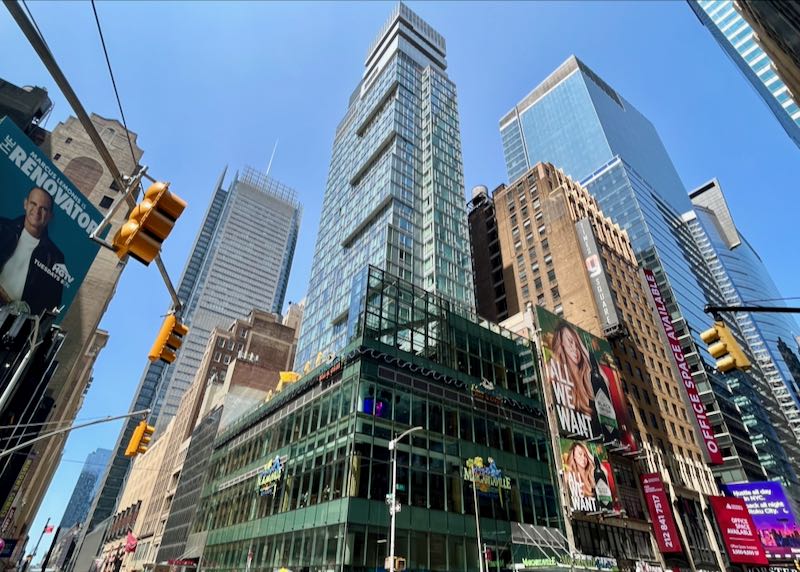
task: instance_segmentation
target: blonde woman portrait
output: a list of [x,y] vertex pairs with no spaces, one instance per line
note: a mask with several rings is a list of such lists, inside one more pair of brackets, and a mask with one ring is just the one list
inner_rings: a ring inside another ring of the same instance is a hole
[[574,328],[566,322],[561,321],[554,330],[552,344],[552,364],[561,375],[566,375],[573,386],[573,406],[576,411],[592,418],[594,411],[593,404],[594,400],[591,379],[591,365],[588,351]]
[[594,497],[595,493],[595,481],[594,474],[595,466],[594,459],[586,445],[580,442],[573,442],[568,451],[564,463],[568,478],[571,485],[576,484],[580,486],[580,492],[583,497]]

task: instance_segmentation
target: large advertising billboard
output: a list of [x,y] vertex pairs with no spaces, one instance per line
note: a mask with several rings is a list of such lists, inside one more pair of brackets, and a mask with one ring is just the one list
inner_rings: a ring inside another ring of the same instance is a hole
[[651,519],[653,530],[660,552],[664,554],[679,553],[683,551],[672,510],[663,481],[659,473],[646,473],[639,476]]
[[572,511],[589,513],[608,512],[615,510],[617,503],[616,487],[611,467],[608,461],[605,449],[601,444],[567,439],[560,439],[560,445],[564,484],[569,499],[568,504]]
[[722,485],[728,495],[738,498],[744,501],[755,525],[768,558],[781,559],[795,559],[800,558],[800,527],[792,510],[791,505],[780,483],[767,481]]
[[753,521],[743,500],[732,497],[721,497],[713,496],[709,498],[712,510],[716,518],[731,564],[760,565],[768,565],[768,560]]
[[56,322],[62,319],[96,256],[100,246],[90,239],[89,235],[103,219],[99,212],[47,157],[45,153],[35,145],[7,118],[0,119],[0,305],[13,304],[18,310],[38,314],[57,307],[63,309]]
[[684,395],[684,401],[693,413],[694,425],[701,439],[706,458],[711,465],[719,465],[724,463],[722,454],[710,424],[704,404],[703,404],[673,324],[671,316],[664,301],[659,287],[652,271],[648,269],[641,269],[655,306],[656,311],[668,344],[685,390]]
[[541,335],[544,377],[555,406],[559,435],[564,438],[586,440],[602,440],[606,444],[621,442],[631,450],[635,450],[636,446],[624,396],[620,384],[620,377],[609,342],[594,336],[538,306],[536,312]]

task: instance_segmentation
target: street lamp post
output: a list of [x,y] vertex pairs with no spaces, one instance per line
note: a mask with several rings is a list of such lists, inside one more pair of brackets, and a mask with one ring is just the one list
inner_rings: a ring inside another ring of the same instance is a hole
[[389,442],[389,449],[392,455],[392,481],[390,494],[387,498],[387,504],[389,505],[390,519],[390,536],[389,557],[390,561],[389,572],[397,572],[395,569],[395,531],[396,513],[399,512],[400,504],[396,501],[397,479],[397,454],[396,449],[398,442],[412,433],[423,429],[423,426],[417,426],[407,430],[394,439]]

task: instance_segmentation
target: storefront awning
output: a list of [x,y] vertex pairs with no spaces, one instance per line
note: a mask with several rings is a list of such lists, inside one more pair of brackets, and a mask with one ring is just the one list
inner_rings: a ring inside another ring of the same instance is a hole
[[530,545],[534,546],[540,550],[545,557],[559,559],[565,556],[569,556],[569,551],[566,537],[560,529],[548,527],[519,523],[512,523],[512,542],[517,544]]

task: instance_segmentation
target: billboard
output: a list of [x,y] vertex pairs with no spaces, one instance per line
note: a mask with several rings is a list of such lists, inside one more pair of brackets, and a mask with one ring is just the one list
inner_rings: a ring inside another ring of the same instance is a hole
[[602,444],[568,439],[559,439],[563,471],[564,485],[568,495],[568,505],[572,511],[578,512],[593,513],[615,510],[617,503],[616,487],[613,477],[613,472],[607,458],[605,449]]
[[0,304],[12,304],[19,310],[37,314],[55,308],[64,308],[56,322],[62,319],[96,256],[100,246],[88,237],[102,220],[102,215],[43,153],[6,117],[0,120],[0,231]]
[[[610,346],[607,341],[596,337],[538,306],[537,319],[540,330],[545,384],[553,398],[560,436],[571,439],[588,440],[602,440],[607,443],[623,440],[633,442],[630,432],[627,410],[619,383],[619,375]],[[621,428],[617,416],[621,417],[627,422]]]
[[675,330],[670,314],[667,309],[653,273],[648,269],[642,269],[647,286],[651,294],[658,316],[658,320],[661,324],[685,390],[684,395],[684,401],[693,413],[694,424],[702,443],[702,447],[709,463],[713,465],[724,464],[722,454],[708,419],[705,407],[702,402]]
[[682,547],[670,503],[660,474],[656,473],[640,474],[640,479],[651,519],[653,530],[660,552],[666,554],[682,552]]
[[738,498],[713,496],[709,499],[721,533],[731,564],[757,565],[767,565],[768,561],[757,531],[744,501]]
[[603,333],[606,334],[619,328],[620,322],[606,275],[589,219],[584,218],[575,223],[581,251],[584,258],[584,263],[592,288],[596,304],[602,324]]
[[755,525],[768,558],[783,559],[795,559],[800,558],[800,527],[792,510],[791,505],[780,483],[768,481],[723,485],[727,495],[740,499],[744,501]]

